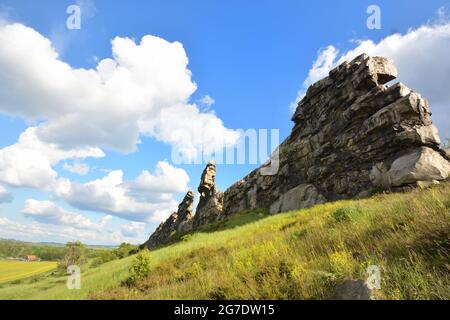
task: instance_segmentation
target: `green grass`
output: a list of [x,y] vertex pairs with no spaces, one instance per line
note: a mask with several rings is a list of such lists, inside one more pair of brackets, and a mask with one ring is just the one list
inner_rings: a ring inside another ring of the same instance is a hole
[[58,299],[62,300],[69,299],[87,299],[88,295],[94,292],[102,291],[120,282],[128,276],[128,269],[133,257],[129,257],[124,259],[112,261],[104,264],[96,268],[91,268],[83,272],[81,276],[81,290],[69,290],[66,286],[67,277],[58,275],[57,273],[49,274],[38,278],[30,279],[4,284],[0,284],[0,299],[30,299],[37,300]]
[[94,299],[319,299],[328,298],[337,284],[344,279],[365,279],[367,266],[378,265],[381,269],[381,290],[377,290],[376,297],[382,299],[450,299],[450,184],[444,184],[427,190],[418,190],[405,194],[379,194],[369,199],[342,201],[321,205],[308,209],[272,216],[263,211],[259,211],[233,216],[228,220],[211,225],[196,233],[182,238],[180,242],[150,252],[150,274],[132,285],[125,281],[129,274],[128,270],[134,257],[113,261],[84,272],[82,276],[82,291],[66,290],[63,278],[49,277],[32,284],[19,284],[0,288],[0,298],[55,299],[89,298]]
[[0,283],[15,281],[21,279],[27,278],[41,274],[56,269],[58,263],[54,262],[29,262],[9,260],[0,260]]

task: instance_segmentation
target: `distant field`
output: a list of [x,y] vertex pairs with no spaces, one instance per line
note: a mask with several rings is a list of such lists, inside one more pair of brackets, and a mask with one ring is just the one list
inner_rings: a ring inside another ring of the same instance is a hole
[[0,260],[0,283],[2,283],[21,279],[36,275],[53,270],[57,267],[57,262],[32,262],[14,261],[10,261]]

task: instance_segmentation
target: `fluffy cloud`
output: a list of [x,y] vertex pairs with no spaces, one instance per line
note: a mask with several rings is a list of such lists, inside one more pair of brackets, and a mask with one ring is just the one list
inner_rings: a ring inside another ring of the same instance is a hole
[[171,166],[167,161],[159,161],[156,167],[156,170],[154,175],[146,170],[143,171],[135,180],[125,183],[123,187],[127,189],[127,194],[132,197],[142,201],[154,201],[158,202],[170,200],[171,194],[176,193],[182,193],[187,191],[188,187],[189,177],[185,170]]
[[397,34],[389,36],[377,43],[370,40],[358,42],[357,48],[341,54],[335,47],[330,46],[320,52],[310,71],[299,93],[298,102],[304,95],[305,91],[309,85],[326,76],[330,70],[340,63],[350,60],[363,53],[371,55],[386,56],[393,59],[399,70],[399,80],[420,93],[430,101],[430,105],[434,115],[433,119],[440,132],[441,138],[450,137],[450,91],[448,87],[450,80],[450,22],[441,24],[421,26],[420,28],[409,30],[405,35]]
[[79,161],[74,161],[73,164],[65,163],[64,162],[63,169],[65,170],[75,174],[81,175],[85,175],[89,173],[90,169],[89,165],[86,164]]
[[32,239],[32,237],[37,236],[49,236],[55,234],[49,230],[49,228],[44,228],[40,225],[34,223],[25,225],[11,220],[5,217],[5,218],[0,217],[0,234],[5,238],[16,238],[23,237]]
[[9,192],[1,185],[0,186],[0,204],[3,203],[5,203],[12,202],[14,199],[13,195]]
[[61,226],[71,226],[80,229],[97,230],[103,227],[109,219],[104,219],[98,224],[93,222],[88,218],[80,214],[67,211],[50,201],[39,201],[31,199],[27,199],[21,212],[27,217],[34,219],[36,221],[47,224],[51,224]]
[[[34,30],[21,24],[0,25],[0,111],[13,116],[20,116],[30,121],[42,121],[36,128],[36,135],[41,140],[62,146],[66,149],[91,147],[108,148],[126,153],[135,151],[141,134],[145,134],[188,151],[192,155],[205,144],[218,146],[237,140],[237,135],[234,131],[226,129],[220,119],[213,113],[200,112],[196,105],[188,103],[189,98],[196,89],[196,85],[191,79],[191,72],[187,69],[188,59],[182,45],[178,42],[170,43],[163,39],[148,35],[143,37],[139,44],[128,38],[116,37],[112,42],[112,58],[100,60],[96,69],[76,69],[60,60],[50,41]],[[192,133],[193,128],[206,133],[206,141]],[[172,132],[174,128],[180,128],[181,132],[192,132],[180,140],[177,132]]]
[[129,242],[139,244],[143,242],[147,235],[143,233],[137,234],[135,237],[125,236],[121,233],[122,229],[114,230],[88,229],[83,229],[72,226],[66,226],[47,224],[36,222],[28,223],[26,224],[11,220],[5,217],[0,217],[0,234],[5,238],[11,238],[32,241],[40,240],[38,241],[54,241],[59,242],[79,240],[91,244],[118,244],[122,242]]
[[56,165],[61,161],[68,159],[83,159],[89,157],[99,158],[104,156],[104,153],[98,148],[89,147],[66,150],[60,148],[54,144],[43,142],[37,138],[36,131],[37,127],[31,127],[21,134],[17,143],[11,146],[0,149],[0,181],[14,187],[25,187],[36,188],[46,190],[51,190],[54,186],[58,179],[56,171],[52,167]]
[[235,145],[240,137],[238,131],[231,131],[224,128],[221,120],[216,117],[214,113],[201,113],[196,105],[175,105],[163,109],[160,113],[150,118],[146,118],[140,123],[142,132],[146,135],[155,137],[157,139],[171,144],[174,148],[174,154],[178,154],[181,160],[173,160],[182,163],[193,160],[202,155],[210,155],[227,147]]
[[159,222],[165,218],[177,208],[178,203],[173,197],[173,193],[183,192],[187,191],[189,178],[186,172],[182,169],[175,168],[164,161],[158,163],[155,175],[153,175],[147,171],[143,171],[134,181],[123,181],[123,173],[121,170],[113,171],[103,178],[91,181],[87,183],[78,183],[67,180],[61,181],[55,189],[56,196],[66,201],[74,207],[83,210],[101,212],[129,220],[151,222]]
[[130,237],[132,238],[137,237],[143,234],[144,232],[145,227],[145,223],[135,222],[131,222],[122,226],[121,232],[124,237]]
[[[178,205],[172,193],[186,192],[189,178],[185,171],[171,166],[166,162],[159,162],[154,175],[144,170],[134,181],[124,181],[122,170],[110,172],[106,177],[86,183],[77,183],[58,176],[54,167],[61,163],[64,170],[81,175],[88,174],[90,167],[81,161],[87,158],[105,157],[103,149],[111,149],[126,153],[135,151],[141,136],[151,137],[174,146],[188,158],[194,158],[202,151],[208,153],[237,142],[238,135],[235,131],[227,129],[214,112],[203,112],[194,104],[188,102],[196,87],[188,67],[188,59],[182,45],[177,42],[171,43],[155,36],[144,36],[138,44],[133,39],[117,37],[112,40],[112,57],[98,61],[95,69],[74,68],[59,59],[58,54],[49,40],[31,28],[16,24],[0,24],[0,112],[8,115],[21,117],[33,125],[21,134],[16,144],[0,149],[0,182],[7,186],[35,188],[49,192],[78,209],[105,213],[134,221],[158,222],[166,218]],[[79,215],[66,211],[50,202],[29,200],[25,203],[24,214],[40,223],[68,225],[73,222],[88,227],[93,223]],[[2,200],[7,199],[6,191],[2,191]]]
[[215,100],[213,98],[208,95],[204,95],[200,100],[199,98],[199,103],[203,105],[208,106],[208,107],[213,105],[214,103],[215,105]]

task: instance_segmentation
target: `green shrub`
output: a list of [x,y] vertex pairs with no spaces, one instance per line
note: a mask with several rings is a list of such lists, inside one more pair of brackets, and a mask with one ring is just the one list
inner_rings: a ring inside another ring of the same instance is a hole
[[374,196],[380,194],[382,194],[386,192],[386,188],[385,190],[384,188],[379,186],[377,186],[373,187],[370,191],[370,196]]
[[116,256],[120,259],[127,257],[138,252],[137,246],[127,243],[126,244],[125,242],[120,244],[119,249],[118,247],[115,251]]
[[90,266],[94,268],[99,266],[103,264],[117,259],[120,258],[115,250],[98,250],[97,256],[93,261]]
[[301,229],[303,230],[296,231],[291,233],[290,235],[290,239],[294,241],[305,237],[307,235],[308,231],[305,229]]
[[192,240],[192,234],[187,234],[183,236],[182,235],[181,239],[183,242],[187,242],[191,240]]
[[137,255],[135,259],[134,259],[130,268],[130,275],[127,281],[129,285],[130,284],[133,284],[140,280],[141,280],[146,277],[147,277],[150,272],[150,255],[149,250],[145,249]]
[[335,210],[331,213],[331,215],[336,222],[347,222],[352,220],[352,216],[358,214],[362,213],[362,209],[359,207],[347,206],[349,207],[342,207]]

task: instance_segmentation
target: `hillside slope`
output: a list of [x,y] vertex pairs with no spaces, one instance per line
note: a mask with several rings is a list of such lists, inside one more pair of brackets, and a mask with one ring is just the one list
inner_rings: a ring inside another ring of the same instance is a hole
[[[181,299],[321,299],[329,297],[337,283],[345,279],[365,279],[368,265],[378,265],[381,269],[381,289],[376,292],[377,297],[383,299],[449,299],[450,275],[450,184],[446,184],[427,190],[417,190],[404,194],[378,195],[368,199],[336,202],[316,206],[312,208],[268,217],[258,217],[258,213],[237,216],[225,223],[212,226],[207,230],[186,238],[184,242],[154,251],[150,254],[156,263],[148,277],[133,287],[120,286],[112,290],[90,296],[94,298]],[[214,228],[223,229],[213,233]],[[245,223],[252,219],[257,221]]]
[[416,190],[403,194],[380,194],[367,199],[335,202],[316,206],[312,208],[271,216],[261,211],[256,211],[234,216],[225,221],[211,225],[192,235],[184,236],[180,242],[150,252],[151,271],[147,277],[134,285],[128,286],[124,284],[133,257],[111,262],[89,270],[82,277],[82,290],[67,290],[64,285],[64,278],[46,278],[33,283],[24,283],[0,288],[0,298],[5,299],[23,298],[28,299],[265,299],[321,299],[329,297],[338,283],[345,279],[365,279],[367,265],[378,265],[381,269],[381,290],[377,290],[376,297],[382,299],[450,299],[450,238],[450,184],[446,183],[426,190]]

